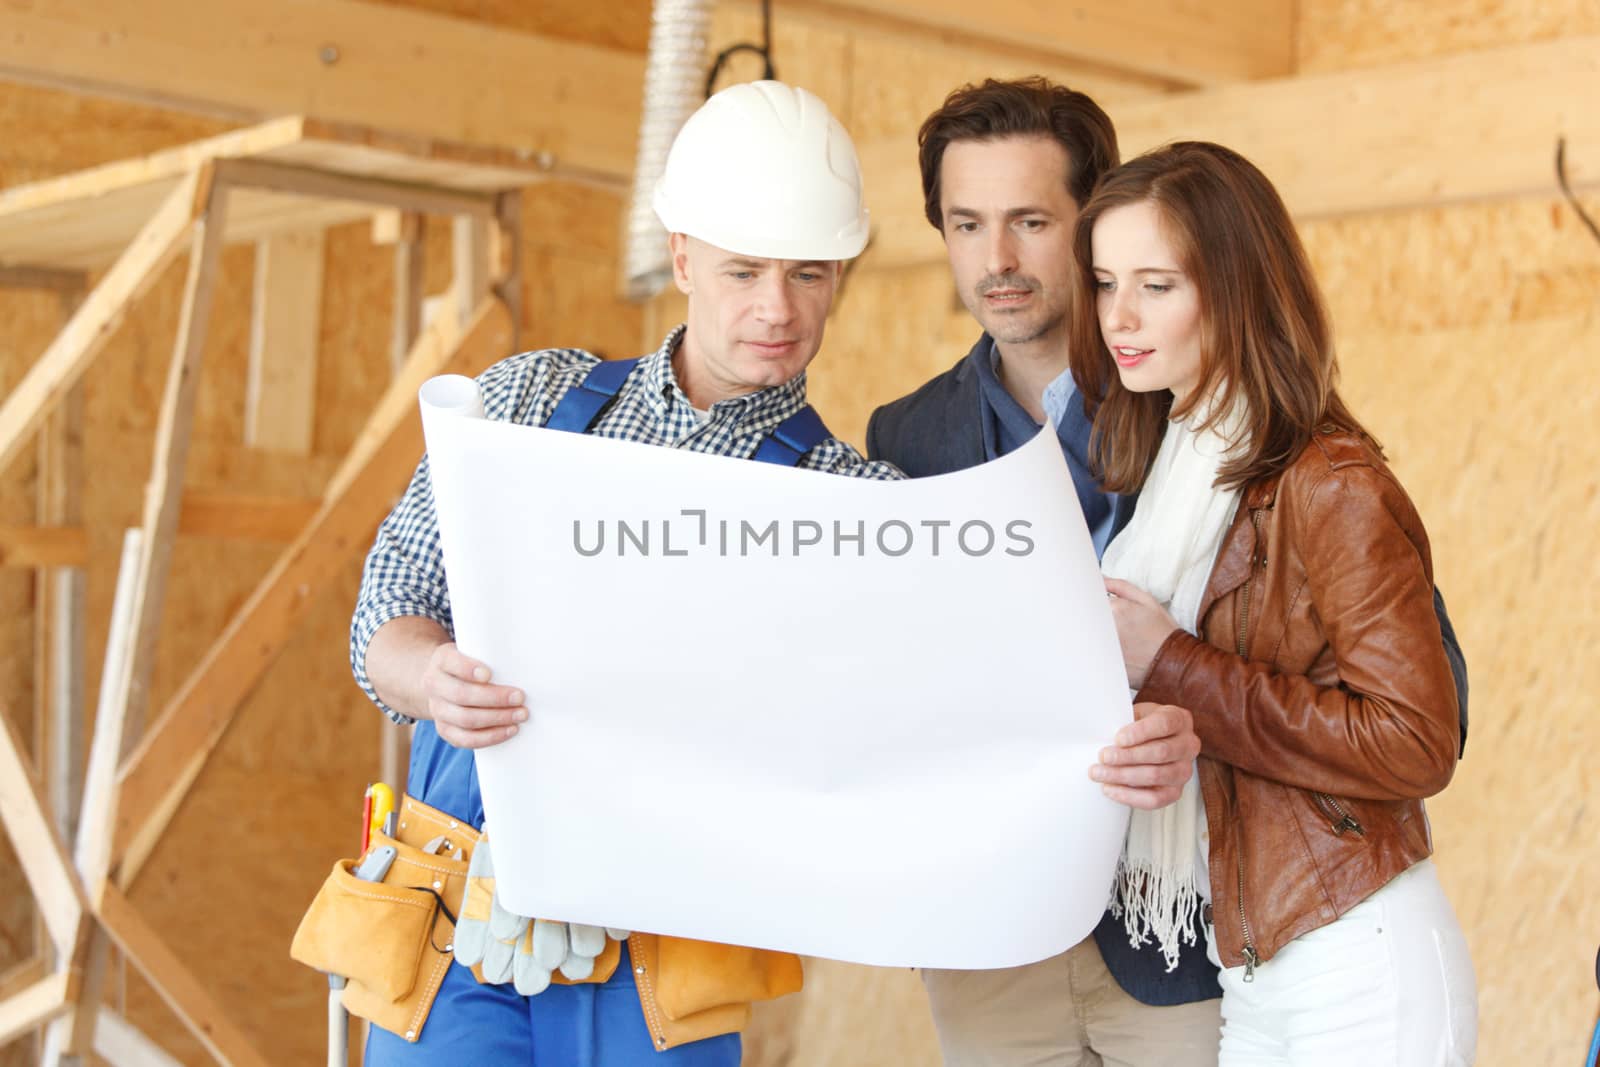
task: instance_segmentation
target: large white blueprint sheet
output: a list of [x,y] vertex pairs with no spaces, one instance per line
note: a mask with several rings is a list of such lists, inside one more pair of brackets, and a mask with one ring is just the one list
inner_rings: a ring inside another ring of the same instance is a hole
[[1090,539],[1053,432],[993,463],[942,477],[887,484],[482,419],[475,382],[457,376],[430,381],[422,392],[423,418],[457,640],[463,652],[491,664],[497,681],[525,688],[532,717],[512,740],[476,755],[502,899],[514,912],[881,965],[962,968],[1012,967],[1058,954],[1082,939],[1101,917],[1126,828],[1126,809],[1107,801],[1086,771],[1131,712],[1118,644]]

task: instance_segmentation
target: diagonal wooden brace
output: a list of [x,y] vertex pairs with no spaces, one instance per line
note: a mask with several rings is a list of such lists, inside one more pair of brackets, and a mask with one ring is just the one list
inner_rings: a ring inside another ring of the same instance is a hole
[[145,292],[182,248],[184,238],[210,196],[211,170],[208,164],[179,183],[106,274],[48,348],[0,405],[0,469],[32,438],[32,432],[81,377],[124,320],[132,302]]
[[69,859],[67,849],[58,834],[16,732],[7,715],[0,710],[0,820],[11,838],[24,874],[57,952],[65,959],[72,956],[87,903],[80,880]]

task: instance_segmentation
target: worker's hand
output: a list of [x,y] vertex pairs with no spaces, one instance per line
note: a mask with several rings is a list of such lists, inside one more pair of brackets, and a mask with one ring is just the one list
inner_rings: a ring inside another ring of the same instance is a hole
[[1118,730],[1114,745],[1101,750],[1099,763],[1090,768],[1090,777],[1101,783],[1104,793],[1113,800],[1135,808],[1151,810],[1169,805],[1177,800],[1193,771],[1194,760],[1200,751],[1200,740],[1194,731],[1191,713],[1182,707],[1137,702],[1133,709],[1136,721]]
[[1105,583],[1124,658],[1130,688],[1136,690],[1143,686],[1157,652],[1166,639],[1179,627],[1172,617],[1152,595],[1132,584],[1119,579],[1105,578]]
[[424,665],[419,687],[427,702],[427,713],[434,721],[440,738],[455,747],[477,749],[503,742],[515,734],[519,724],[529,717],[522,690],[514,687],[490,684],[492,673],[488,666],[461,653],[452,641],[433,648]]
[[496,984],[512,982],[519,993],[528,997],[547,989],[556,970],[574,982],[591,976],[595,960],[605,948],[608,935],[624,941],[630,932],[519,916],[505,909],[499,901],[486,829],[473,851],[462,909],[453,939],[455,959],[466,967],[480,964],[485,981]]

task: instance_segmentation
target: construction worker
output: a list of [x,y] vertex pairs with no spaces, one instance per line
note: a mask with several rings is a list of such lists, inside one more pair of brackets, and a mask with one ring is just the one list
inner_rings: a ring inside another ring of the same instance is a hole
[[[861,251],[868,237],[858,164],[850,138],[818,98],[805,91],[771,81],[735,86],[712,97],[684,126],[671,151],[654,205],[670,236],[674,281],[688,299],[687,322],[672,330],[655,352],[631,363],[603,363],[585,350],[553,349],[514,355],[479,376],[487,417],[878,480],[901,477],[889,464],[868,462],[828,432],[805,402],[805,369],[817,351],[843,264]],[[477,841],[455,951],[424,1026],[400,1034],[372,1028],[367,1064],[472,1063],[628,1066],[633,1063],[736,1066],[749,1000],[789,992],[799,986],[799,961],[785,955],[518,919],[490,900],[492,868],[484,843]],[[507,740],[529,716],[522,691],[495,683],[492,664],[480,663],[456,648],[425,458],[401,502],[383,524],[366,564],[350,642],[353,672],[368,696],[398,723],[415,722],[407,803],[424,805],[448,826],[482,827],[484,817],[471,750]],[[1176,798],[1198,745],[1186,717],[1162,712],[1125,729],[1121,761],[1106,770],[1154,801]],[[651,611],[671,625],[670,605],[629,603],[626,590],[605,590],[620,612]],[[604,755],[595,754],[595,789],[606,788]],[[486,981],[462,965],[464,949]]]

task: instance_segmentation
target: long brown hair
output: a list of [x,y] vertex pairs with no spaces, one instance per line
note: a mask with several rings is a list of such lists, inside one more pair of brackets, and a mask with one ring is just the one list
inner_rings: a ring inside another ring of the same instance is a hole
[[[1232,150],[1207,142],[1180,142],[1147,153],[1106,174],[1079,215],[1073,240],[1078,273],[1071,324],[1070,368],[1094,415],[1093,457],[1107,490],[1129,493],[1140,488],[1155,457],[1169,416],[1185,415],[1201,398],[1215,397],[1208,423],[1222,419],[1237,400],[1246,404],[1245,445],[1221,467],[1217,485],[1234,489],[1280,472],[1294,460],[1320,430],[1340,429],[1361,434],[1377,446],[1344,404],[1336,389],[1337,366],[1324,302],[1288,212],[1270,181],[1250,162]],[[1177,411],[1168,390],[1137,394],[1123,387],[1100,328],[1091,241],[1094,225],[1107,210],[1142,202],[1154,204],[1183,269],[1198,289],[1202,330],[1200,384]]]
[[1036,136],[1053,139],[1065,149],[1069,160],[1068,189],[1076,206],[1084,204],[1102,174],[1119,162],[1115,130],[1107,114],[1088,96],[1038,76],[1006,81],[989,79],[977,85],[967,84],[951,92],[939,109],[926,117],[919,131],[919,158],[926,216],[934,228],[942,231],[941,180],[942,156],[950,143],[965,141],[987,141],[1010,137]]

